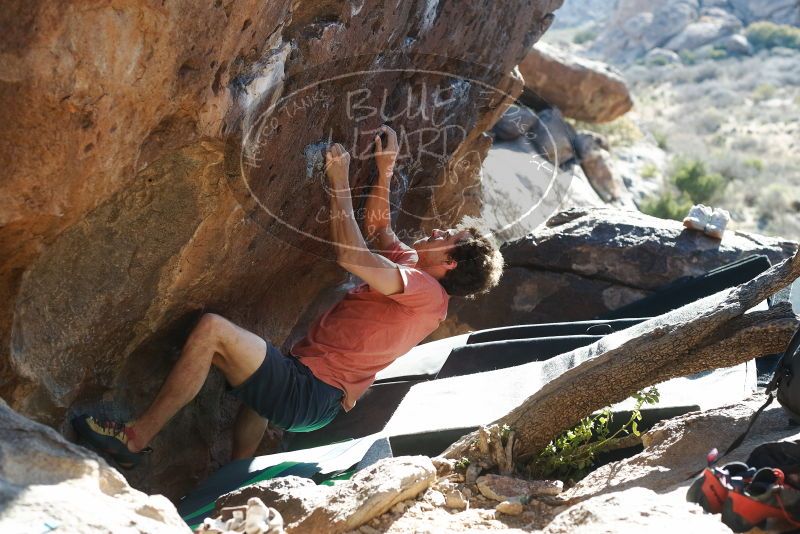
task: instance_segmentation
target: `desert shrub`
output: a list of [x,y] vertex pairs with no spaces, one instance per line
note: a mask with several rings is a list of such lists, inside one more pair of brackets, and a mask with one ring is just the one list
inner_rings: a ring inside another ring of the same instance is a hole
[[652,134],[655,140],[658,147],[662,150],[667,151],[668,149],[668,136],[664,132],[658,131],[654,131]]
[[649,59],[648,60],[648,64],[652,66],[656,66],[658,67],[665,66],[671,62],[665,57],[654,57]]
[[719,79],[721,71],[719,65],[710,64],[706,64],[698,67],[695,71],[693,77],[693,81],[696,83],[701,83],[705,81]]
[[605,123],[592,123],[567,119],[578,130],[585,130],[596,133],[605,138],[610,147],[630,146],[643,138],[643,133],[635,123],[628,117],[623,116],[613,121]]
[[697,203],[705,203],[709,201],[720,192],[725,187],[726,182],[723,176],[717,173],[712,173],[708,172],[705,165],[702,161],[681,159],[677,161],[670,181],[675,185],[680,192],[685,193],[692,202]]
[[794,49],[800,49],[800,29],[789,25],[778,24],[767,21],[761,21],[751,24],[746,30],[746,36],[756,50],[769,49],[776,47],[782,47]]
[[764,83],[759,85],[754,89],[753,94],[753,99],[758,102],[768,100],[774,97],[776,93],[776,88],[772,84]]
[[722,60],[728,58],[729,56],[728,52],[725,49],[716,47],[711,50],[709,54],[709,58],[716,61]]
[[[758,158],[746,155],[741,155],[733,151],[723,149],[712,153],[709,159],[706,160],[710,169],[711,170],[722,175],[728,184],[731,184],[734,190],[744,187],[746,189],[752,187],[754,184],[753,180],[759,177],[765,168],[764,162]],[[738,184],[734,186],[734,182],[738,182]]]
[[[637,392],[633,397],[635,404],[627,421],[612,433],[613,416],[611,407],[607,407],[591,416],[582,419],[575,427],[562,433],[549,443],[527,466],[528,474],[535,478],[557,478],[565,481],[579,479],[586,475],[593,466],[599,454],[610,449],[623,438],[629,435],[640,436],[639,424],[642,420],[641,410],[644,406],[657,404],[661,396],[657,387],[653,386],[645,390]],[[510,428],[503,427],[500,440],[504,440],[503,433],[510,432]]]
[[759,216],[764,219],[769,220],[791,212],[796,212],[798,202],[800,202],[800,188],[785,184],[773,183],[767,185],[762,189],[758,198],[758,208]]
[[656,217],[664,219],[682,220],[686,215],[693,204],[691,200],[684,192],[676,195],[670,189],[661,192],[658,196],[649,198],[644,200],[639,207],[643,213]]
[[712,146],[717,147],[725,147],[727,142],[727,136],[720,134],[716,134],[711,138],[709,142]]
[[652,163],[648,163],[644,165],[640,173],[643,178],[649,178],[647,179],[654,178],[658,173],[658,169],[656,165]]
[[765,186],[760,192],[757,202],[756,210],[759,229],[774,235],[779,235],[791,238],[797,235],[800,225],[800,218],[797,214],[797,209],[800,205],[800,188],[784,184],[773,183]]
[[727,87],[716,86],[712,88],[710,92],[707,92],[707,96],[710,101],[712,101],[717,108],[722,108],[742,105],[743,99],[741,95]]
[[596,30],[592,29],[586,29],[577,32],[572,39],[575,44],[582,44],[593,41],[597,38],[598,34]]
[[709,110],[697,116],[694,121],[697,130],[703,133],[708,133],[708,134],[717,132],[723,124],[724,118],[720,113],[715,110]]
[[689,65],[695,65],[697,62],[697,55],[693,51],[689,50],[683,50],[679,52],[679,56],[684,64]]
[[742,164],[760,173],[764,168],[764,163],[762,159],[756,158],[747,158]]
[[679,220],[683,219],[693,204],[707,203],[720,195],[727,184],[726,180],[721,174],[709,172],[702,161],[694,159],[678,158],[674,163],[668,182],[659,195],[646,199],[640,206],[640,210],[647,214],[661,218]]
[[733,140],[730,146],[731,149],[738,152],[755,152],[761,150],[761,142],[755,137],[748,135],[743,135]]

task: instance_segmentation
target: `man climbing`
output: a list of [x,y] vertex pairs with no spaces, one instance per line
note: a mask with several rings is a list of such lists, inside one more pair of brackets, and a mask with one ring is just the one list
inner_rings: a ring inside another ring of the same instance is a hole
[[312,323],[306,336],[285,355],[267,341],[216,314],[205,313],[190,334],[177,361],[150,407],[137,420],[125,423],[82,415],[72,421],[81,439],[109,455],[123,468],[133,467],[149,449],[148,444],[167,422],[199,393],[212,365],[221,371],[231,388],[231,393],[243,401],[234,425],[232,459],[252,457],[263,436],[268,420],[278,427],[296,432],[316,430],[330,423],[342,408],[348,412],[373,381],[377,373],[432,333],[446,316],[449,296],[469,296],[487,291],[498,282],[502,269],[502,257],[494,246],[474,228],[442,230],[434,229],[429,236],[418,240],[410,247],[400,242],[391,228],[389,190],[398,150],[396,132],[384,124],[375,140],[375,159],[379,177],[365,206],[365,233],[377,252],[370,251],[355,220],[349,183],[349,155],[338,142],[327,149],[326,172],[331,198],[331,232],[339,266],[365,281]]

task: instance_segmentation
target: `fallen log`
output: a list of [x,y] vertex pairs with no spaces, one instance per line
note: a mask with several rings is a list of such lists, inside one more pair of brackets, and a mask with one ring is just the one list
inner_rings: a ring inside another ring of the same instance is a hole
[[577,349],[558,358],[571,362],[570,368],[554,379],[505,416],[490,425],[461,438],[442,454],[448,458],[466,458],[483,465],[497,465],[499,460],[508,456],[508,444],[503,445],[501,434],[504,425],[514,431],[513,457],[517,461],[538,453],[555,437],[598,409],[626,399],[638,391],[668,379],[702,371],[735,365],[753,358],[783,351],[799,321],[788,305],[779,305],[767,311],[745,312],[800,278],[800,252],[793,256],[745,284],[723,291],[625,330],[612,334],[589,346]]

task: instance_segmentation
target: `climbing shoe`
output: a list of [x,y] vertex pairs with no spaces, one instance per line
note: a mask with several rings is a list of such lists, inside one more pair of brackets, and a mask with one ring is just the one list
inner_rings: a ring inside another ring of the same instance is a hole
[[795,515],[800,498],[800,494],[793,488],[784,484],[784,474],[780,469],[772,468],[762,468],[756,472],[749,484],[742,490],[729,491],[728,495],[722,507],[722,521],[735,532],[745,532],[756,527],[764,527],[768,520],[772,519],[788,523],[797,527],[800,523]]
[[139,452],[131,452],[127,446],[129,439],[133,439],[133,428],[123,423],[114,421],[97,419],[88,415],[83,415],[73,418],[72,424],[82,441],[90,445],[97,450],[108,455],[123,469],[130,469],[138,465],[144,455],[149,454],[153,450],[148,447]]
[[704,230],[705,234],[716,239],[722,239],[726,228],[730,220],[730,215],[728,211],[720,208],[715,208],[712,213]]
[[714,514],[720,513],[730,491],[742,490],[756,471],[741,462],[732,462],[720,467],[709,465],[703,472],[692,484],[687,493],[687,501],[699,504],[706,512]]
[[692,206],[692,207],[687,215],[683,220],[683,224],[685,227],[693,230],[704,231],[710,220],[713,214],[713,208],[700,204]]

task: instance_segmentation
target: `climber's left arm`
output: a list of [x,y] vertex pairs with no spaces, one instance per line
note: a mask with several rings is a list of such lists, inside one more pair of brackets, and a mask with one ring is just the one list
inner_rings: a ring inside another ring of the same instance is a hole
[[396,264],[383,256],[369,251],[354,215],[349,182],[349,166],[350,156],[339,143],[330,146],[326,154],[326,169],[331,199],[331,226],[332,240],[336,249],[337,263],[345,269],[363,280],[374,290],[387,295],[403,292],[403,282]]
[[[392,178],[399,147],[396,132],[387,125],[381,125],[375,138],[375,160],[377,172],[377,178],[365,203],[364,233],[367,239],[379,252],[393,250],[400,243],[391,226],[391,205],[389,199]],[[385,136],[385,145],[382,139],[381,135]]]

